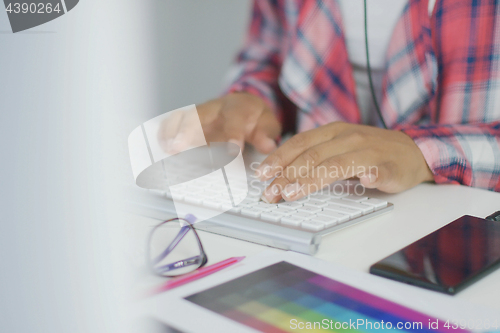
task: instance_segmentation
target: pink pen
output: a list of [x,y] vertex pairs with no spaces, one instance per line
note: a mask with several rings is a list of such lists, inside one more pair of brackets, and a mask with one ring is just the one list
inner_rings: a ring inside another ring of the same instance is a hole
[[246,257],[242,256],[243,257],[233,257],[209,266],[198,269],[186,275],[171,279],[162,285],[150,291],[146,296],[151,296],[186,284],[214,273],[241,261]]

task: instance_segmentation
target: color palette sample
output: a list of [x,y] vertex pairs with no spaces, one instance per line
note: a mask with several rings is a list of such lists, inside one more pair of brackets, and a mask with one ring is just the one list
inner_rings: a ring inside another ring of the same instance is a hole
[[[346,331],[377,332],[384,331],[437,332],[449,331],[445,326],[446,322],[426,315],[334,280],[283,261],[185,298],[189,301],[216,313],[262,332],[303,332]],[[465,332],[459,329],[449,330],[455,332]]]

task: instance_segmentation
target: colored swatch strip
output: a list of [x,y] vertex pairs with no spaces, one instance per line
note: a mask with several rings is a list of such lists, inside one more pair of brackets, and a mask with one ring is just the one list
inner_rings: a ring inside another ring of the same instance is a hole
[[[322,332],[326,330],[348,332],[381,332],[381,323],[387,327],[387,323],[391,324],[390,331],[421,332],[440,332],[447,331],[442,320],[439,320],[437,325],[430,328],[428,323],[436,323],[437,319],[331,279],[285,262],[280,262],[210,289],[190,296],[185,299],[216,313],[263,332]],[[398,323],[407,324],[398,330]]]

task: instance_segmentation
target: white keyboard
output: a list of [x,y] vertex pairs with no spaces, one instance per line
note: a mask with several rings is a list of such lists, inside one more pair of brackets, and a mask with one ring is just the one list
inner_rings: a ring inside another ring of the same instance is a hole
[[[249,184],[243,178],[240,183],[233,181],[229,187],[229,181],[205,171],[200,172],[201,165],[188,163],[170,168],[169,173],[160,163],[156,163],[147,177],[137,180],[144,189],[134,185],[125,209],[134,213],[160,220],[168,219],[187,211],[202,220],[194,225],[196,229],[287,250],[310,254],[317,253],[321,240],[321,236],[358,223],[387,212],[393,209],[393,205],[386,201],[364,196],[358,183],[354,181],[343,181],[335,183],[326,189],[294,202],[281,202],[277,204],[268,204],[260,200],[262,192],[269,184],[258,181],[251,176],[247,177]],[[175,182],[177,172],[181,178],[174,187],[168,185],[166,173]],[[203,216],[213,216],[208,218],[199,218]]]
[[[361,217],[365,219],[376,212],[386,209],[389,205],[387,201],[354,194],[350,194],[351,190],[344,183],[317,192],[294,202],[283,202],[276,204],[269,204],[260,200],[261,194],[264,189],[269,183],[261,183],[254,179],[249,183],[249,195],[239,204],[234,206],[229,197],[224,197],[221,193],[227,192],[226,186],[220,184],[203,181],[195,186],[186,187],[181,193],[177,193],[174,199],[168,190],[149,190],[158,195],[167,197],[176,201],[211,209],[282,226],[282,227],[302,230],[316,233],[346,224]],[[339,187],[345,190],[338,191]]]

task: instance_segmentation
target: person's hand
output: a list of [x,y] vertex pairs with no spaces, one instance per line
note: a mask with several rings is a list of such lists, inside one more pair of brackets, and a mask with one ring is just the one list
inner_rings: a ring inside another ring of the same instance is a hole
[[413,140],[403,132],[347,123],[335,122],[294,136],[263,161],[257,171],[257,175],[262,181],[277,177],[263,193],[263,200],[273,203],[278,202],[282,198],[288,201],[293,201],[318,190],[336,181],[356,177],[360,179],[361,184],[368,188],[376,188],[382,191],[393,193],[403,191],[425,181],[431,181],[433,177],[420,150]]
[[[251,143],[260,153],[268,154],[276,148],[275,139],[281,134],[281,125],[271,110],[261,98],[247,93],[232,93],[218,99],[213,100],[197,106],[198,115],[207,142],[230,142],[238,144],[243,151],[245,142]],[[158,133],[158,139],[163,149],[168,153],[172,154],[182,151],[191,144],[190,140],[195,140],[199,137],[195,132],[199,130],[199,126],[193,126],[198,120],[188,118],[196,117],[194,113],[187,114],[180,113],[163,122]]]

